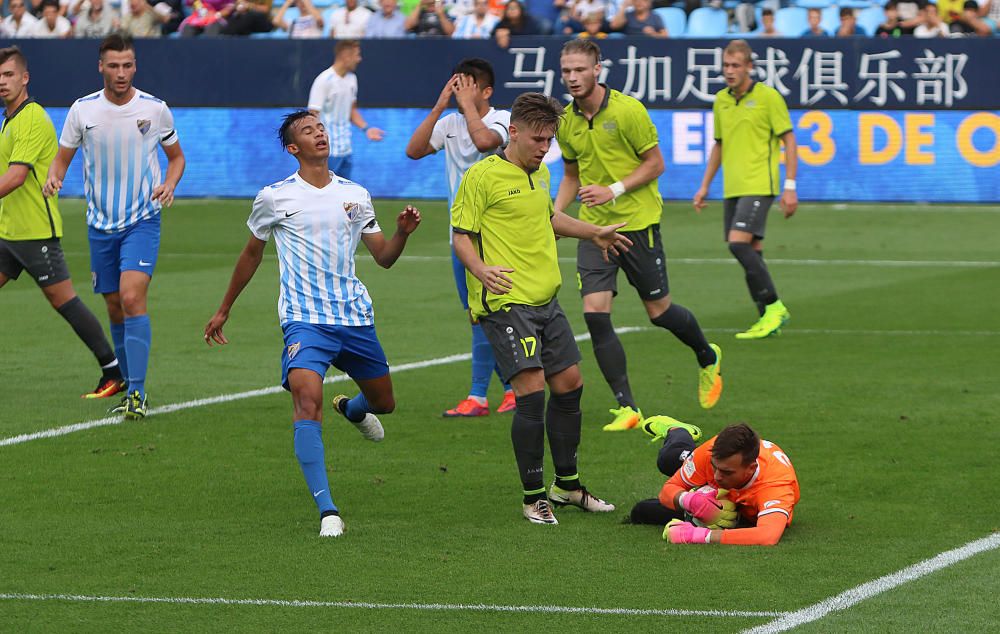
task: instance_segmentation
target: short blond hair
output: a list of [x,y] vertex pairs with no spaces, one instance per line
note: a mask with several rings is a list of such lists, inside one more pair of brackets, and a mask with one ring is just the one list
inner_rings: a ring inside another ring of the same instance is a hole
[[753,51],[747,41],[742,39],[735,39],[730,42],[724,50],[724,54],[734,55],[737,54],[742,54],[746,62],[752,62]]

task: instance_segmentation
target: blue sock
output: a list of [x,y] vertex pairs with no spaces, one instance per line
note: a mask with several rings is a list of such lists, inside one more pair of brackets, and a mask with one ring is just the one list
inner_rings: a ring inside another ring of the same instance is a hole
[[122,375],[126,381],[128,381],[127,360],[125,345],[125,327],[124,323],[112,323],[110,325],[110,330],[116,355]]
[[479,324],[472,324],[472,379],[470,395],[483,398],[487,396],[488,388],[496,362],[492,348],[484,332]]
[[140,316],[126,318],[124,322],[124,344],[127,358],[131,361],[128,365],[129,375],[128,373],[129,392],[138,391],[141,397],[145,397],[144,385],[147,371],[151,342],[151,331],[149,315]]
[[362,421],[367,413],[372,412],[371,407],[363,393],[360,393],[347,401],[344,413],[347,419],[357,423]]
[[339,511],[332,501],[326,469],[324,454],[324,447],[321,434],[321,425],[318,421],[308,420],[302,420],[294,422],[294,450],[307,484],[321,515],[329,511]]

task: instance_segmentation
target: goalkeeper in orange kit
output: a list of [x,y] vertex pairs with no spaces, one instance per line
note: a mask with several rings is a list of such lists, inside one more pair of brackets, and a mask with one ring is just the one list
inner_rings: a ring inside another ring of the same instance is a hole
[[644,429],[655,437],[665,439],[658,458],[659,469],[670,478],[664,485],[657,499],[642,500],[633,507],[630,518],[633,523],[666,525],[663,537],[673,543],[714,543],[748,545],[776,545],[791,522],[794,508],[800,497],[796,474],[789,458],[776,444],[763,439],[745,423],[732,424],[695,449],[695,444],[701,437],[700,428],[665,417],[653,417],[645,422]]

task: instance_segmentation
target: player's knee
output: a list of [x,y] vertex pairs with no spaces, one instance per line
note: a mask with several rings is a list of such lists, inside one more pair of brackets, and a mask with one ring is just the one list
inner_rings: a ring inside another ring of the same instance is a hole
[[387,394],[381,394],[372,399],[368,399],[374,413],[379,414],[388,414],[394,411],[396,405],[393,393]]
[[684,461],[694,450],[695,444],[689,433],[682,429],[671,429],[666,439],[658,454],[657,461],[657,468],[666,476],[670,477],[681,467]]
[[311,420],[320,421],[322,416],[322,397],[318,398],[310,396],[300,395],[294,401],[294,409],[296,420]]
[[738,260],[742,262],[746,258],[754,256],[754,248],[750,243],[742,242],[731,242],[728,243],[728,247],[733,256]]
[[553,407],[564,413],[576,413],[580,411],[580,405],[582,398],[583,387],[582,383],[576,388],[567,392],[559,393],[552,392],[549,398]]
[[120,292],[121,304],[121,311],[125,317],[130,317],[145,314],[146,310],[146,302],[145,295],[140,292],[132,290],[128,290]]

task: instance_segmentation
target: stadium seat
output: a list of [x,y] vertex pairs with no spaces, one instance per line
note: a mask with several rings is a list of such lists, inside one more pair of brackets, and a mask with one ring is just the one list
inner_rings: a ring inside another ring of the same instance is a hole
[[822,9],[825,8],[831,4],[831,0],[796,0],[795,6],[807,9],[814,8]]
[[840,26],[839,7],[834,4],[823,9],[820,26],[831,36],[835,35]]
[[675,7],[665,7],[652,10],[660,17],[668,31],[670,37],[681,37],[685,34],[686,28],[687,17],[683,10]]
[[786,7],[778,10],[775,14],[775,28],[778,32],[787,37],[798,37],[809,28],[808,21],[808,13],[807,9],[800,7]]
[[691,38],[711,38],[724,36],[728,29],[728,16],[725,10],[706,7],[696,8],[689,16],[685,36]]
[[327,38],[331,37],[333,23],[332,16],[337,7],[332,7],[322,12],[323,21],[324,23],[323,32],[323,36]]
[[342,0],[313,0],[313,5],[320,10],[325,9],[331,7],[338,7],[343,5]]
[[863,9],[857,12],[857,20],[858,26],[862,28],[868,35],[874,35],[878,28],[885,20],[885,15],[884,10],[880,7],[876,6]]
[[858,10],[868,8],[872,6],[872,3],[868,0],[838,0],[838,6],[844,8],[842,7],[852,8]]

